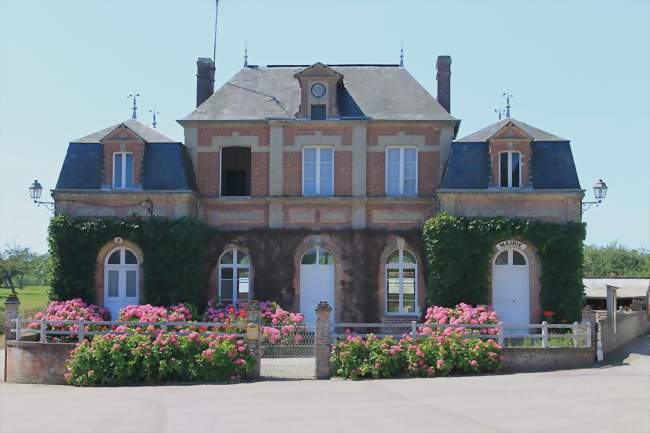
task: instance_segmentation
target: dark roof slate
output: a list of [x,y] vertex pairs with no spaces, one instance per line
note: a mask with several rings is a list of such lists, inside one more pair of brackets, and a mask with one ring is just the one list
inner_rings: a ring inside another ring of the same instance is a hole
[[[456,120],[413,77],[406,69],[387,65],[356,65],[352,66],[331,66],[334,70],[342,74],[344,87],[340,106],[341,118],[352,118],[365,117],[380,120]],[[223,120],[262,120],[270,118],[291,118],[298,112],[300,101],[300,85],[294,74],[305,68],[299,66],[281,66],[277,67],[259,67],[242,69],[202,104],[180,122],[189,121]]]
[[99,143],[90,143],[86,144],[74,143],[70,143],[62,166],[56,186],[56,189],[98,189],[101,187],[103,168],[103,156],[102,145]]
[[185,150],[184,146],[179,143],[153,143],[146,145],[144,156],[143,181],[143,189],[148,190],[194,190],[194,184],[190,162]]
[[549,133],[512,118],[506,118],[484,128],[456,141],[457,142],[484,142],[488,140],[506,125],[511,122],[531,137],[535,141],[569,141]]
[[571,149],[569,142],[547,142],[538,141],[531,143],[532,149],[532,160],[531,164],[532,182],[534,189],[581,189]]
[[489,176],[489,151],[487,143],[453,143],[451,151],[444,174],[442,184],[442,189],[484,189],[488,188]]

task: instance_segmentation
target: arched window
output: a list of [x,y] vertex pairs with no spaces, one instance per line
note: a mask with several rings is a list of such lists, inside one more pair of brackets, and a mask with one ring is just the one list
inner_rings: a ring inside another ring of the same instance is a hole
[[494,261],[494,266],[527,266],[527,261],[525,255],[513,248],[508,249],[498,253]]
[[417,265],[415,257],[411,252],[403,249],[399,249],[391,253],[388,257],[386,264],[386,314],[417,314],[418,310],[417,301]]
[[139,303],[139,263],[135,254],[130,250],[124,247],[119,247],[108,253],[105,260],[104,273],[104,306],[110,310],[112,318],[116,320],[120,308],[127,305],[135,305]]
[[309,250],[304,254],[301,260],[302,265],[334,265],[334,257],[327,251],[319,246],[317,246]]
[[236,304],[242,301],[248,301],[250,298],[251,287],[250,286],[250,258],[246,253],[238,249],[233,249],[225,252],[222,256],[219,262],[219,302]]

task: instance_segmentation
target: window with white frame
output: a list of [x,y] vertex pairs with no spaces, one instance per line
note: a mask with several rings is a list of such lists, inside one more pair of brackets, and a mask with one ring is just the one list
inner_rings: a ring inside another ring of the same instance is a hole
[[225,252],[220,259],[218,272],[219,278],[219,301],[223,303],[229,303],[236,304],[240,301],[248,301],[251,295],[250,276],[251,265],[249,256],[241,250],[237,249],[232,249]]
[[307,147],[303,149],[303,196],[333,196],[334,188],[334,149],[329,147]]
[[389,147],[386,151],[386,195],[417,195],[417,149],[412,147]]
[[501,152],[499,156],[499,186],[503,188],[519,188],[521,184],[521,153],[508,151],[509,152]]
[[118,152],[113,154],[113,188],[118,189],[126,189],[133,188],[134,184],[134,171],[133,154],[125,152]]
[[386,264],[386,314],[417,314],[417,265],[415,257],[411,252],[400,248],[389,255]]

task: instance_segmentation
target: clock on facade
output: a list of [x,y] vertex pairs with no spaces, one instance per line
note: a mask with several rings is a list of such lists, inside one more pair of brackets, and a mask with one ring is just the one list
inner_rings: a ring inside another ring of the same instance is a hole
[[321,98],[326,92],[326,88],[323,84],[319,83],[316,83],[312,85],[311,89],[311,93],[314,97],[319,98]]

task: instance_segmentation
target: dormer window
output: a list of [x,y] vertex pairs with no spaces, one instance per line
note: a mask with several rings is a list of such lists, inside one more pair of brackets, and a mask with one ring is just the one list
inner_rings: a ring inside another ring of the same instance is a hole
[[130,189],[134,187],[133,173],[134,173],[133,153],[123,152],[113,153],[113,189]]
[[499,156],[499,186],[502,188],[519,188],[521,184],[521,152],[501,152]]
[[312,104],[311,107],[311,120],[326,120],[326,105],[324,104]]

